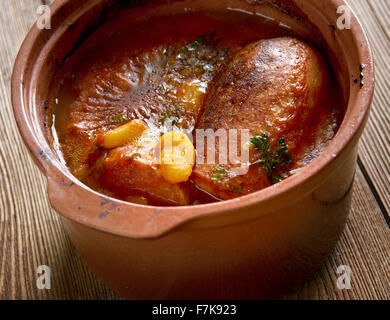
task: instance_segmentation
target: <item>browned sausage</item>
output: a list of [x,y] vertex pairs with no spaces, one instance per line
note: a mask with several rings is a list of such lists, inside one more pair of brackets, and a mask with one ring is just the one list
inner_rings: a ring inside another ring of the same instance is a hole
[[[307,44],[292,38],[277,38],[269,40],[263,40],[249,45],[236,54],[220,73],[216,77],[210,86],[205,103],[205,109],[197,129],[248,129],[251,136],[258,136],[264,133],[268,135],[271,147],[275,146],[283,136],[293,156],[309,144],[310,131],[312,130],[311,121],[321,106],[329,86],[329,77],[326,64],[318,51]],[[251,166],[248,173],[239,175],[231,173],[235,165],[230,160],[227,164],[218,166],[216,170],[215,164],[196,164],[192,178],[198,186],[221,199],[228,199],[253,192],[269,186],[271,182],[260,164]],[[260,156],[251,144],[250,149],[250,159],[253,163]],[[221,151],[227,151],[217,141],[216,148],[217,159]],[[218,174],[218,170],[222,170],[222,174]]]

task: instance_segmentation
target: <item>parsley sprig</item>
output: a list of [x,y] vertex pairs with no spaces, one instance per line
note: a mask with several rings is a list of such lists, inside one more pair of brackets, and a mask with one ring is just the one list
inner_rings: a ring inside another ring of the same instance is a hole
[[215,182],[221,179],[229,173],[224,169],[218,166],[215,166],[213,169],[213,175],[211,179],[211,180]]
[[123,114],[120,114],[113,116],[110,118],[110,122],[113,124],[124,124],[124,123],[129,121],[129,119],[127,117],[126,113],[121,113]]
[[161,117],[159,120],[160,124],[164,125],[168,120],[172,122],[170,123],[173,125],[175,125],[180,121],[181,111],[183,107],[184,106],[180,103],[177,103],[167,109],[166,111],[162,113]]
[[259,159],[250,165],[261,164],[264,171],[271,183],[275,184],[283,180],[279,173],[279,169],[282,167],[286,167],[290,165],[292,161],[292,155],[288,148],[284,137],[281,138],[276,146],[271,150],[268,134],[263,132],[260,136],[252,137],[251,142],[256,150],[259,152]]

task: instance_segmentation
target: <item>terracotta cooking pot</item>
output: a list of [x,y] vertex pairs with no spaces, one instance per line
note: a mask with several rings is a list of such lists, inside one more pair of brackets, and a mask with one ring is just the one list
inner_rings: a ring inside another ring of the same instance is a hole
[[274,0],[266,2],[253,0],[208,1],[158,0],[159,4],[170,12],[182,10],[186,6],[194,8],[233,5],[246,10],[258,11],[291,24],[311,23],[332,53],[334,66],[346,101],[345,117],[336,136],[324,152],[313,162],[295,175],[272,187],[234,200],[204,205],[185,207],[157,207],[137,205],[110,198],[88,188],[71,175],[49,143],[47,124],[47,109],[53,88],[52,81],[64,61],[77,51],[81,43],[100,26],[118,17],[126,10],[147,10],[156,1],[146,0],[57,0],[51,6],[51,29],[43,29],[33,26],[23,44],[16,61],[12,79],[12,100],[15,117],[24,140],[41,170],[47,176],[49,200],[54,209],[60,213],[73,242],[90,268],[106,283],[125,297],[141,299],[184,298],[274,298],[303,282],[319,267],[334,248],[345,225],[349,209],[356,162],[358,142],[367,119],[374,89],[374,67],[367,39],[356,17],[352,13],[350,29],[339,30],[336,23],[340,16],[336,9],[345,3],[341,0]]

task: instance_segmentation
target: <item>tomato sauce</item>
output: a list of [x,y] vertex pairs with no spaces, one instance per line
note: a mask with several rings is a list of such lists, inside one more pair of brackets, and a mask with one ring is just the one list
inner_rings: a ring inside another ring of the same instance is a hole
[[[125,189],[121,187],[108,187],[102,180],[102,166],[110,151],[97,147],[96,141],[99,134],[113,129],[134,119],[140,119],[146,123],[150,132],[139,144],[153,143],[165,132],[174,130],[191,134],[196,127],[202,114],[205,100],[213,79],[236,53],[251,42],[279,37],[301,37],[291,29],[263,16],[250,15],[242,11],[225,9],[182,13],[173,15],[157,15],[152,18],[122,24],[121,29],[113,29],[98,41],[87,41],[83,54],[65,75],[60,83],[57,96],[52,105],[50,120],[54,146],[74,176],[95,190],[128,201],[147,205],[181,205],[165,198],[146,192],[141,188]],[[311,143],[301,152],[294,155],[294,163],[289,168],[288,175],[294,174],[317,157],[329,143],[337,131],[342,114],[341,98],[336,84],[332,95],[327,98],[327,107],[318,112],[315,131]],[[219,201],[219,198],[204,191],[191,180],[179,185],[179,191],[188,194],[187,204],[193,205]]]

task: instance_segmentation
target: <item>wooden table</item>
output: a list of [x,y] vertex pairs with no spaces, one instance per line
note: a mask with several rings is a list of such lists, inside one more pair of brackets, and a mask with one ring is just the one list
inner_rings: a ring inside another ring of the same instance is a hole
[[[37,0],[2,0],[0,4],[0,65],[1,69],[0,80],[0,299],[116,299],[121,298],[96,278],[83,263],[68,237],[57,214],[52,210],[47,199],[45,179],[34,164],[18,133],[11,109],[10,92],[10,81],[14,60],[23,39],[36,18],[38,6],[51,1]],[[351,6],[360,18],[368,34],[376,58],[377,86],[370,120],[361,143],[357,174],[355,183],[352,209],[346,229],[336,249],[321,270],[297,292],[285,298],[300,299],[390,299],[390,115],[389,109],[390,87],[390,0],[348,0]],[[36,285],[37,275],[36,269],[40,265],[47,265],[52,268],[52,290],[38,290]],[[336,284],[338,276],[337,269],[341,265],[348,265],[352,271],[352,290],[339,290]]]

